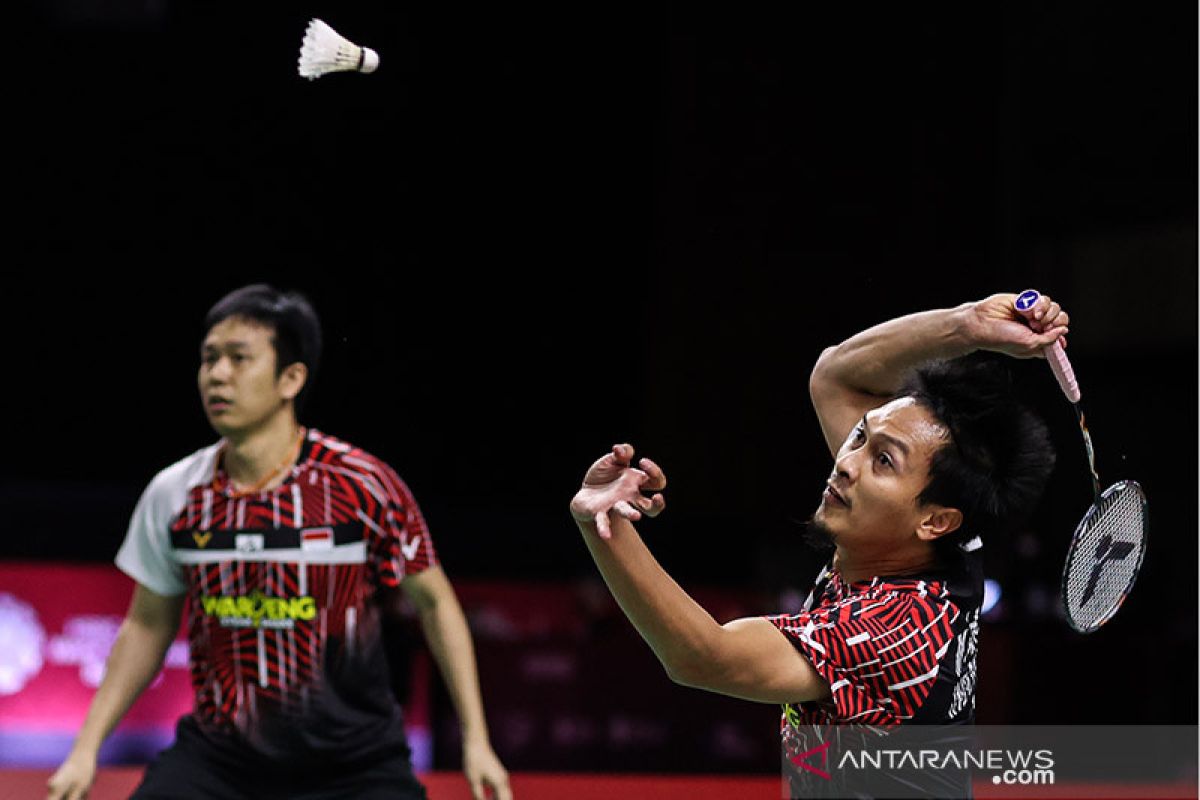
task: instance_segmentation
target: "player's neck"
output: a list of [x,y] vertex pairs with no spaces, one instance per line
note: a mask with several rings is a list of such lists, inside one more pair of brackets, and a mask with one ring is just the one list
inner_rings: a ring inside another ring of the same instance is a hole
[[260,490],[272,488],[286,477],[288,465],[296,459],[303,430],[296,420],[294,414],[281,412],[275,415],[253,431],[235,436],[226,436],[223,452],[223,468],[236,490]]
[[847,584],[871,579],[878,576],[900,576],[920,573],[935,568],[937,562],[929,547],[914,548],[911,552],[897,553],[893,551],[885,553],[875,553],[849,552],[843,547],[839,545],[833,559],[833,565]]

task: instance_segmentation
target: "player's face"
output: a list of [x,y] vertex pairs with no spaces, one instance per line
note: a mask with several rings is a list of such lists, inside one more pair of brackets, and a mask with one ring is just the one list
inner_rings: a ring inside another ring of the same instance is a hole
[[198,383],[205,412],[213,428],[223,436],[249,433],[263,426],[276,414],[282,411],[294,394],[287,382],[276,375],[276,352],[272,342],[273,329],[254,321],[231,316],[213,326],[202,343]]
[[837,453],[834,468],[814,519],[826,529],[838,545],[877,549],[886,552],[890,547],[908,545],[927,510],[918,505],[917,498],[927,484],[932,457],[947,441],[946,429],[923,407],[910,398],[900,398],[869,412],[851,432]]

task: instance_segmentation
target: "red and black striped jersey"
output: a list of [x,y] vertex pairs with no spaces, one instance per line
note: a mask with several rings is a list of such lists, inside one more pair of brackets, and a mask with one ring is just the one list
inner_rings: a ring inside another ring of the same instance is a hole
[[[828,684],[831,696],[820,701],[785,704],[780,724],[784,762],[802,760],[816,750],[855,735],[854,731],[875,731],[881,734],[902,725],[954,726],[974,721],[977,642],[983,587],[978,538],[961,546],[957,565],[924,576],[880,577],[848,584],[830,567],[823,569],[801,613],[767,617],[784,633]],[[832,783],[814,777],[814,770],[788,771],[793,789],[807,796],[825,796],[838,788],[836,775]],[[937,782],[947,778],[929,775],[930,791],[945,791]]]
[[221,442],[201,450],[157,474],[140,500],[115,563],[135,580],[161,595],[187,594],[187,623],[196,718],[205,734],[244,753],[286,762],[329,756],[348,757],[404,745],[402,720],[393,693],[383,644],[379,593],[438,562],[422,513],[407,486],[387,464],[365,452],[312,429],[305,434],[298,458],[280,487],[250,494],[235,493],[222,468]]

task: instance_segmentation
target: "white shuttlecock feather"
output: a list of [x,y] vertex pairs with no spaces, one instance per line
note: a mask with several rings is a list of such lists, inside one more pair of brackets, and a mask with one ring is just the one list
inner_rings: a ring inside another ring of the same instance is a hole
[[370,48],[360,46],[343,37],[322,20],[314,18],[309,23],[301,46],[297,72],[310,81],[331,72],[357,71],[371,74],[379,65],[379,55]]

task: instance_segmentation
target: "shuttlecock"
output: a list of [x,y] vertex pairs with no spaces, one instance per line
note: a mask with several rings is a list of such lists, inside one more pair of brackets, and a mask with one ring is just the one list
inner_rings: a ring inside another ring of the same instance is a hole
[[373,49],[357,45],[342,36],[322,20],[314,18],[309,23],[301,46],[298,67],[299,75],[312,80],[331,72],[357,71],[371,74],[379,65],[379,56]]

